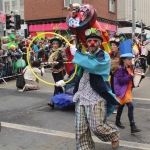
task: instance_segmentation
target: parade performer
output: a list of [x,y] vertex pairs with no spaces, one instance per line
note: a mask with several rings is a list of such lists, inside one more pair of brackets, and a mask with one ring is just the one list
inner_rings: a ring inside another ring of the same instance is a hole
[[[110,52],[111,63],[110,76],[111,76],[110,80],[112,92],[114,93],[114,75],[117,70],[119,66],[120,53],[119,49],[120,37],[116,35],[113,35],[115,36],[110,39],[111,53]],[[114,114],[118,113],[117,112],[117,108],[116,108],[113,113]]]
[[114,87],[115,93],[117,97],[121,104],[118,108],[116,118],[116,125],[120,128],[124,129],[125,127],[120,121],[123,109],[125,105],[126,104],[128,108],[128,116],[130,123],[131,129],[131,133],[134,133],[142,131],[135,125],[134,119],[134,115],[133,110],[134,112],[134,106],[132,102],[132,90],[133,82],[132,82],[134,75],[132,65],[132,60],[133,56],[132,51],[132,41],[130,40],[124,40],[119,46],[120,51],[121,55],[120,62],[120,67],[117,71],[114,76]]
[[[63,51],[61,47],[62,43],[62,42],[61,38],[60,38],[56,36],[55,35],[52,39],[51,37],[50,43],[51,41],[52,48],[50,56],[48,61],[49,61],[52,68],[52,75],[55,82],[56,82],[63,79],[66,73],[64,65],[64,63],[62,62],[67,61],[67,58],[64,51]],[[56,87],[55,85],[54,94],[54,95],[60,93],[64,92],[63,91],[62,87]],[[50,99],[50,102],[47,104],[51,107],[54,108],[54,104]]]
[[[65,51],[67,56],[68,62],[72,62],[73,56],[70,51],[70,47],[71,46],[67,47]],[[70,75],[71,70],[73,69],[74,65],[73,63],[69,64],[65,64],[65,68],[68,75]],[[76,42],[74,37],[71,37],[70,40],[70,44],[71,44],[76,46]]]
[[[108,53],[103,50],[99,48],[103,40],[101,36],[100,30],[93,29],[89,29],[85,32],[89,53],[82,53],[73,46],[70,47],[71,52],[74,57],[73,62],[79,65],[83,70],[82,76],[80,80],[76,86],[76,90],[74,95],[73,100],[76,104],[75,103],[76,123],[76,144],[77,150],[92,150],[96,147],[91,137],[90,128],[96,136],[100,139],[105,142],[112,142],[112,148],[117,148],[119,145],[119,137],[120,135],[117,127],[111,123],[107,122],[107,118],[114,110],[114,105],[118,105],[120,104],[117,100],[114,94],[112,93],[109,82],[107,81],[109,76],[110,70],[110,58]],[[64,86],[64,82],[65,81],[61,80],[56,82],[56,86]]]
[[114,79],[114,75],[119,66],[120,53],[119,48],[120,38],[118,37],[114,37],[116,36],[112,37],[110,40],[111,50],[110,56],[111,60],[111,68],[110,72],[111,76],[111,81],[110,79],[111,82],[111,86],[113,94],[114,92],[114,85],[113,81]]

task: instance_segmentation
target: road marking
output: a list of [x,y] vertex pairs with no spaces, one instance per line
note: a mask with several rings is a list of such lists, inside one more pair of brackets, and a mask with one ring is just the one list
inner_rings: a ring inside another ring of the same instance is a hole
[[137,109],[145,111],[150,111],[150,109],[144,108],[138,108],[134,107],[134,109]]
[[32,110],[35,111],[39,111],[45,108],[50,108],[50,106],[42,106],[44,107],[39,107],[39,108]]
[[[42,134],[56,136],[67,138],[75,139],[75,133],[72,133],[60,131],[45,129],[34,127],[22,125],[16,124],[11,123],[1,122],[1,126],[3,127],[15,129],[20,130],[32,132]],[[120,146],[131,148],[142,150],[150,150],[150,144],[146,144],[142,143],[132,142],[120,140],[120,142],[119,140]],[[97,137],[93,136],[92,138],[93,138],[95,142],[105,144],[110,144],[110,142],[104,142],[100,141]]]
[[144,98],[138,98],[134,97],[133,99],[135,100],[139,100],[150,101],[150,99]]

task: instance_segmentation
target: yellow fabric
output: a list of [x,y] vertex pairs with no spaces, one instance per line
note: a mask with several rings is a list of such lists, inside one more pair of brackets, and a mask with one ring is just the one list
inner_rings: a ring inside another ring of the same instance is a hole
[[[122,98],[117,97],[117,98],[120,102],[121,105],[123,105],[129,102],[132,102],[132,94],[131,90],[132,86],[132,80],[130,80],[128,86],[124,97]],[[131,74],[132,72],[130,68],[127,68],[128,73]]]
[[[59,48],[57,49],[53,52],[52,53],[49,58],[48,61],[49,62],[54,62],[55,60],[56,59],[57,59],[59,51],[63,50],[61,49],[63,48]],[[56,64],[51,64],[52,69]]]
[[50,56],[48,60],[48,62],[53,62],[54,60],[54,58],[56,58],[58,54],[58,52],[62,50],[62,48],[59,48],[55,50],[54,51]]

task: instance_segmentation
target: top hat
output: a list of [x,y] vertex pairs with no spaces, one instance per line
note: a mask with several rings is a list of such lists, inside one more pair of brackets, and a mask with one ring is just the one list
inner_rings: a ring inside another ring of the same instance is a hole
[[97,28],[90,28],[92,29],[87,29],[85,32],[86,37],[84,38],[87,40],[90,38],[94,38],[100,40],[102,43],[103,41],[102,36],[101,38],[102,32],[101,31],[96,29]]
[[62,39],[60,37],[56,36],[55,36],[51,38],[50,41],[51,45],[54,41],[57,41],[59,44],[60,47],[62,44]]
[[128,40],[126,40],[120,43],[119,47],[120,51],[120,55],[121,53],[120,57],[123,58],[133,58],[134,56],[132,53],[132,42],[129,38]]
[[109,39],[111,40],[109,42],[111,43],[109,44],[114,43],[118,46],[120,43],[120,38],[113,37]]

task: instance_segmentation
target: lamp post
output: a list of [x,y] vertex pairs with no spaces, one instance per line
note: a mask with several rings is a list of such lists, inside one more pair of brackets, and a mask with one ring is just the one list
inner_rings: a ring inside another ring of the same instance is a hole
[[135,4],[135,0],[132,0],[132,42],[135,36],[135,27],[136,29],[135,22],[135,10],[136,12]]

